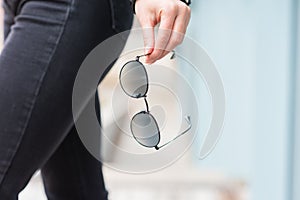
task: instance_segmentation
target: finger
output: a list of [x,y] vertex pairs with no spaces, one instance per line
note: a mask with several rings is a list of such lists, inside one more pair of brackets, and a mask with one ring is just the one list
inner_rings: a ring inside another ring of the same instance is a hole
[[165,48],[167,45],[170,38],[174,23],[176,15],[175,16],[173,11],[171,12],[166,12],[162,13],[161,18],[161,23],[159,27],[158,33],[153,52],[146,58],[146,62],[151,63],[155,62],[162,54],[163,53]]
[[144,54],[148,54],[153,52],[152,51],[154,50],[154,43],[155,39],[154,32],[154,27],[150,25],[146,25],[146,23],[142,29],[143,31],[144,47]]
[[160,59],[164,57],[165,56],[177,46],[182,43],[183,40],[185,35],[190,18],[190,12],[189,10],[185,12],[181,12],[177,17],[174,24],[172,33],[169,41],[165,49],[166,51],[157,59]]
[[141,26],[143,34],[144,46],[144,54],[148,54],[152,52],[154,48],[155,37],[154,32],[154,28],[157,23],[154,16],[155,16],[153,11],[146,9],[145,11],[145,8],[141,7],[140,1],[137,1],[135,6],[137,18]]

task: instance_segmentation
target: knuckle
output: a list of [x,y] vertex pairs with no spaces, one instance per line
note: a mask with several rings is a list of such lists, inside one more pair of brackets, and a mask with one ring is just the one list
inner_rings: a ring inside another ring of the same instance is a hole
[[183,3],[179,2],[181,3],[178,5],[180,9],[180,12],[185,14],[186,15],[190,15],[191,13],[191,8]]
[[179,36],[175,37],[173,42],[174,42],[175,45],[178,45],[182,43],[183,41],[183,37]]
[[144,18],[138,18],[140,24],[142,28],[147,28],[145,29],[149,28],[152,28],[154,25],[153,20],[154,22],[154,20],[150,18],[146,18],[142,17]]
[[182,37],[177,37],[174,39],[174,43],[177,45],[181,44],[183,40]]
[[178,4],[178,5],[180,9],[183,9],[188,6],[185,5],[185,3],[179,1]]
[[182,6],[181,10],[183,14],[184,13],[186,15],[190,15],[191,13],[191,8],[190,7],[186,5],[182,5]]
[[186,12],[190,17],[191,13],[191,8],[187,6],[186,7]]
[[174,14],[173,15],[177,12],[178,8],[178,5],[174,3],[169,3],[171,4],[166,5],[164,9],[166,14],[172,14],[170,15]]

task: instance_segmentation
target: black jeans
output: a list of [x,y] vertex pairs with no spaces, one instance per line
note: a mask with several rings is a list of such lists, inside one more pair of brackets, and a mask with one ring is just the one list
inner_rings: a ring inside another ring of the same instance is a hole
[[72,88],[78,70],[84,58],[97,44],[116,33],[131,28],[132,14],[128,0],[4,0],[3,5],[5,12],[5,26],[4,30],[5,38],[4,48],[0,56],[0,200],[14,200],[18,198],[18,194],[26,185],[36,170],[41,169],[43,179],[48,199],[53,200],[98,200],[107,199],[107,193],[104,185],[100,162],[90,155],[82,144],[74,127],[74,121],[72,115]]

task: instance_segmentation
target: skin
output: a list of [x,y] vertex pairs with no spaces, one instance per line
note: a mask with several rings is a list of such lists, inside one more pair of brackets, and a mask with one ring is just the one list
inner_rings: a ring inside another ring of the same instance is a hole
[[[188,24],[190,20],[191,12],[190,8],[184,3],[179,0],[137,0],[135,6],[136,15],[138,19],[143,30],[143,34],[145,50],[145,54],[150,54],[146,58],[146,62],[150,64],[162,58],[166,55],[178,45],[182,43]],[[158,33],[155,39],[154,28],[158,25]]]

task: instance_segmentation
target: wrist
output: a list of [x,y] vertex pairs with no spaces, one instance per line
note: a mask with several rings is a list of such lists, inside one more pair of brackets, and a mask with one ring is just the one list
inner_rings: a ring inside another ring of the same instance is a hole
[[[130,0],[130,1],[132,8],[133,13],[136,14],[135,9],[135,5],[137,0]],[[191,0],[179,0],[181,1],[187,5],[188,7],[191,3]]]
[[184,3],[188,6],[191,4],[191,0],[179,0],[182,1]]

